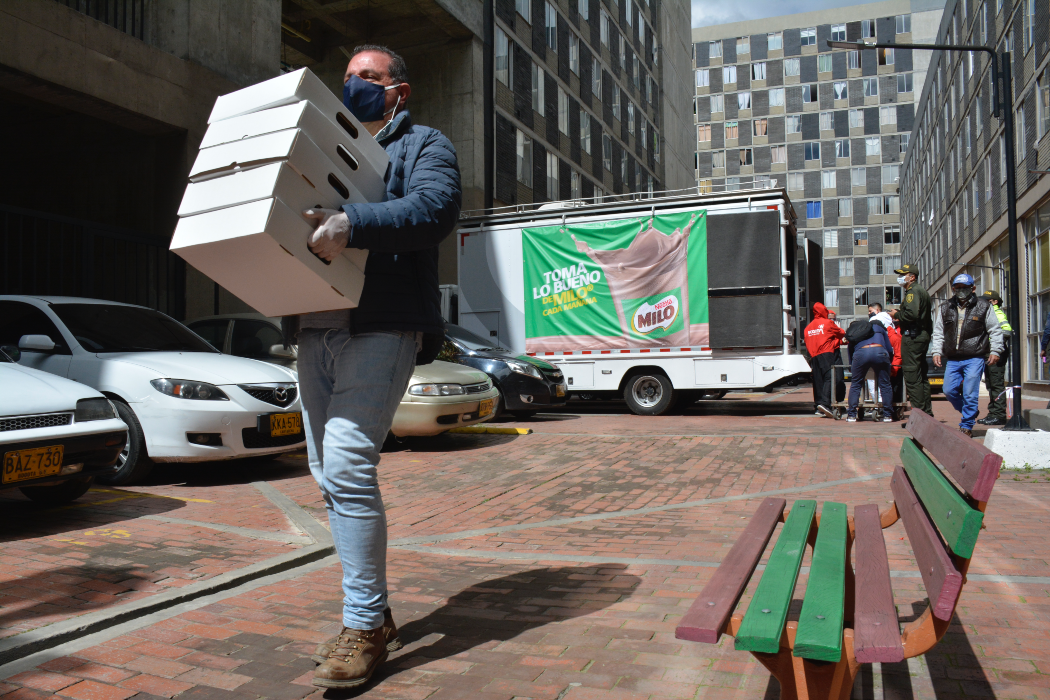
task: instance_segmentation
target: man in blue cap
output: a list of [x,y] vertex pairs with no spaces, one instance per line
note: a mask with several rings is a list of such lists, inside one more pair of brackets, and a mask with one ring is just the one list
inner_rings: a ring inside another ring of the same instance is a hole
[[944,378],[944,393],[953,407],[961,413],[960,431],[970,437],[978,411],[979,390],[986,363],[995,364],[1003,353],[1003,336],[994,306],[988,297],[976,297],[973,277],[961,272],[952,281],[953,296],[945,303],[935,317],[931,348],[935,365],[941,367],[946,357],[947,362]]

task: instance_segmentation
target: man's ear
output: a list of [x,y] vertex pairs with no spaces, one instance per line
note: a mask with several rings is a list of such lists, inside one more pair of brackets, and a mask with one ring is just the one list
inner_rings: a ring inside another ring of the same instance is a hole
[[401,99],[402,103],[406,103],[411,94],[412,89],[410,84],[404,81],[397,89],[401,95]]

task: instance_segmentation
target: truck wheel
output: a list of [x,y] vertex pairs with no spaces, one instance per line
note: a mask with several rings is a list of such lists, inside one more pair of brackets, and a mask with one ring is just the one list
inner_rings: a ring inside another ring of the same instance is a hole
[[124,401],[114,400],[112,402],[120,418],[128,427],[128,439],[124,449],[118,457],[117,464],[118,468],[112,473],[106,476],[97,478],[101,483],[109,485],[128,485],[142,480],[152,471],[153,465],[146,452],[144,435],[139,422],[131,408]]
[[89,489],[92,481],[90,477],[85,479],[71,480],[59,484],[36,486],[26,486],[19,489],[26,497],[35,502],[44,505],[61,505],[73,501],[86,493]]
[[650,373],[640,373],[630,377],[625,385],[624,398],[631,411],[638,415],[664,415],[673,407],[675,399],[675,392],[669,379],[662,374]]

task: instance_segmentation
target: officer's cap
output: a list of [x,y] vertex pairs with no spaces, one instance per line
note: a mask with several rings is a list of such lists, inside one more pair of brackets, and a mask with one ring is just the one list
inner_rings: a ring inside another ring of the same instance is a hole
[[914,264],[906,264],[895,270],[896,273],[902,275],[909,274],[909,273],[918,275],[918,266]]
[[989,298],[994,301],[1003,302],[1002,298],[999,292],[995,290],[987,290],[981,295]]

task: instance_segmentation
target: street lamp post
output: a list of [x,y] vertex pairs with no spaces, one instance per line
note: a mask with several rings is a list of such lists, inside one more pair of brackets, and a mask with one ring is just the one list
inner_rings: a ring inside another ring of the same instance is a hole
[[[1011,369],[1007,390],[1014,400],[1014,413],[1005,426],[1004,430],[1031,430],[1024,418],[1021,409],[1021,339],[1024,335],[1020,329],[1020,304],[1018,266],[1019,259],[1017,235],[1016,189],[1014,141],[1013,95],[1011,76],[1010,52],[997,53],[994,49],[981,45],[901,44],[892,43],[827,41],[828,47],[853,50],[895,49],[934,50],[956,52],[984,52],[990,56],[993,76],[993,114],[1004,122],[1007,198],[1008,233],[1010,262],[1009,281],[1009,321],[1016,335],[1010,351]],[[998,60],[1002,57],[1002,92],[1000,96]]]

